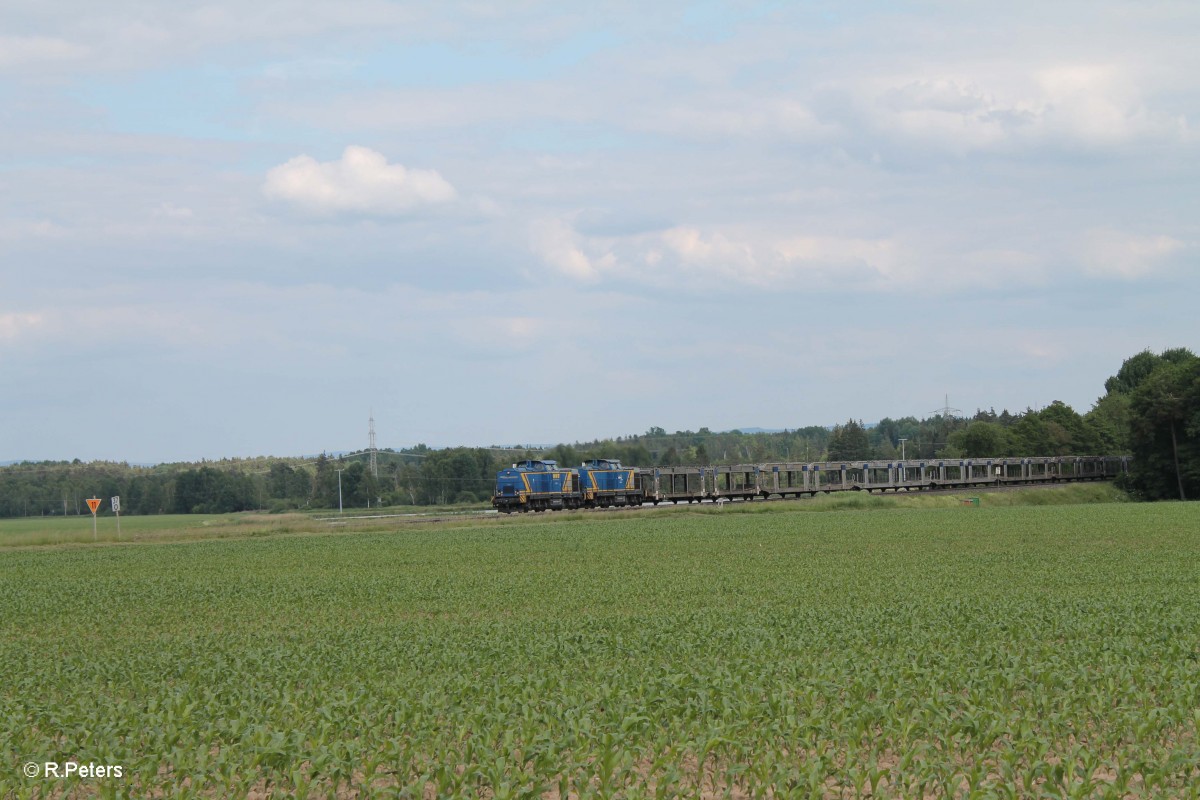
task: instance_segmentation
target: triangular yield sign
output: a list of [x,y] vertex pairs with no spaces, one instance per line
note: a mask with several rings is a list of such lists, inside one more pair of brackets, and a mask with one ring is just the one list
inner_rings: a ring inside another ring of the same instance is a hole
[[101,500],[97,498],[88,498],[86,502],[92,513],[95,515],[101,502]]

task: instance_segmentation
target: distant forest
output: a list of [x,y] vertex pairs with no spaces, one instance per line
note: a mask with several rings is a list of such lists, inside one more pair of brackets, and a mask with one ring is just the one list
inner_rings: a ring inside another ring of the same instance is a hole
[[0,517],[89,514],[85,499],[120,496],[122,514],[211,513],[257,510],[336,509],[340,500],[345,508],[444,505],[481,502],[490,498],[497,470],[525,458],[549,458],[569,467],[592,457],[615,458],[630,466],[693,465],[901,458],[972,457],[1133,454],[1134,468],[1125,488],[1143,499],[1200,498],[1200,358],[1184,347],[1156,353],[1145,351],[1126,360],[1118,372],[1104,383],[1105,393],[1085,415],[1060,402],[1016,413],[991,409],[963,418],[948,416],[885,418],[870,427],[853,418],[831,428],[812,426],[776,433],[713,432],[708,429],[669,432],[660,427],[610,440],[561,444],[549,449],[473,448],[379,450],[377,479],[369,470],[366,451],[341,457],[232,459],[194,464],[165,464],[146,468],[111,462],[25,462],[0,469]]

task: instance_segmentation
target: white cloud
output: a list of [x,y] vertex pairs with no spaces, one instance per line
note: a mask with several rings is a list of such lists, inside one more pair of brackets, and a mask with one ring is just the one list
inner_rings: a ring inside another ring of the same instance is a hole
[[587,236],[579,233],[566,219],[538,222],[531,238],[532,250],[552,269],[583,282],[596,282],[607,278],[633,284],[657,286],[683,286],[707,289],[737,287],[792,289],[802,284],[825,289],[847,279],[861,280],[871,288],[892,282],[899,258],[899,245],[892,240],[826,236],[802,236],[774,231],[751,230],[735,226],[710,226],[680,225],[649,233],[614,236]]
[[44,322],[44,316],[39,313],[2,313],[0,317],[0,342],[13,341],[28,330],[41,326]]
[[730,138],[809,138],[832,131],[831,127],[822,123],[805,104],[790,96],[752,96],[744,92],[734,93],[709,91],[687,98],[686,103],[670,97],[665,104],[659,96],[645,97],[639,112],[630,116],[627,123],[632,128],[689,139]]
[[57,37],[37,36],[16,37],[12,36],[0,36],[0,68],[51,62],[71,61],[83,58],[90,52],[88,48]]
[[694,226],[677,226],[664,232],[660,236],[662,243],[677,255],[680,261],[686,268],[737,276],[753,277],[760,272],[761,267],[753,246],[749,242],[734,240],[721,231],[704,232]]
[[1177,115],[1148,107],[1141,82],[1147,80],[1134,65],[1122,63],[1065,62],[1019,65],[1003,61],[993,65],[964,61],[945,65],[938,70],[889,77],[863,76],[851,91],[866,105],[868,122],[886,139],[898,134],[960,153],[975,150],[1009,150],[1057,143],[1102,148],[1146,138],[1179,138],[1187,136],[1187,123]]
[[1114,277],[1132,280],[1148,274],[1170,256],[1183,248],[1183,241],[1164,235],[1138,235],[1113,230],[1104,229],[1087,232],[1082,247],[1082,259],[1086,269],[1090,274],[1103,277]]
[[194,218],[194,212],[189,207],[178,206],[173,203],[167,202],[163,202],[151,212],[153,216],[174,220],[190,220]]
[[11,241],[32,238],[52,238],[64,236],[67,232],[64,227],[48,220],[6,220],[0,219],[0,241]]
[[[473,313],[462,306],[455,307],[444,312],[447,318],[454,318],[453,324],[444,326],[453,342],[452,347],[457,355],[470,359],[516,358],[528,354],[564,347],[570,348],[574,345],[551,334],[554,311],[542,312],[544,316],[500,316],[486,313],[487,304],[478,304]],[[465,304],[475,305],[475,301],[466,297],[457,299]],[[570,324],[570,320],[564,320],[562,324]]]
[[647,233],[595,236],[579,233],[568,218],[539,223],[531,240],[534,253],[551,269],[583,283],[628,287],[683,288],[707,293],[736,288],[760,291],[831,290],[851,287],[864,291],[929,291],[943,293],[996,288],[1043,287],[1054,279],[1071,277],[1060,268],[1064,259],[1081,264],[1077,275],[1134,279],[1149,273],[1186,246],[1184,242],[1166,235],[1140,236],[1110,230],[1090,231],[1080,239],[1042,240],[1019,247],[976,246],[969,238],[932,236],[916,231],[904,235],[868,236],[797,233],[782,226],[753,227],[739,224],[680,225]]
[[219,326],[211,326],[212,316],[177,301],[174,306],[161,301],[157,304],[124,302],[114,299],[102,306],[78,292],[61,295],[58,306],[34,311],[0,314],[0,342],[28,339],[27,344],[40,348],[62,342],[87,342],[88,346],[105,343],[111,346],[128,346],[130,342],[149,341],[176,346],[187,346],[203,340],[211,344],[238,341],[230,335],[224,334]]
[[270,170],[262,189],[268,197],[286,202],[306,211],[319,214],[353,213],[390,216],[404,215],[426,206],[445,204],[455,199],[457,191],[435,170],[410,169],[400,164],[389,164],[385,156],[366,147],[348,145],[339,161],[319,162],[307,155],[298,156]]
[[604,253],[595,261],[583,251],[582,237],[576,232],[570,223],[562,219],[536,220],[530,227],[530,246],[533,251],[543,262],[562,274],[583,281],[595,281],[599,276],[598,268],[610,266],[615,262],[611,253]]
[[1093,143],[1116,143],[1139,135],[1160,132],[1170,133],[1175,122],[1165,119],[1152,121],[1142,101],[1138,90],[1127,70],[1114,65],[1069,64],[1050,67],[1038,73],[1037,78],[1043,105],[1042,118],[1046,132]]
[[915,80],[904,85],[891,88],[883,92],[880,99],[883,104],[897,112],[930,110],[957,114],[974,112],[989,105],[990,100],[974,86],[960,86],[956,81],[943,78],[931,80]]

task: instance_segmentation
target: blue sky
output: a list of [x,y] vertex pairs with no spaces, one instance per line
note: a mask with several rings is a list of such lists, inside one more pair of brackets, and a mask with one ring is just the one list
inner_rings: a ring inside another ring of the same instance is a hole
[[382,446],[568,441],[666,428],[788,427],[924,413],[941,405],[1022,409],[1060,399],[1086,412],[1123,359],[1145,347],[1197,346],[1200,59],[1193,42],[1200,14],[1194,3],[1013,3],[997,9],[954,3],[485,3],[301,2],[15,2],[0,11],[0,461],[83,457],[143,462],[340,450],[363,446],[372,410]]

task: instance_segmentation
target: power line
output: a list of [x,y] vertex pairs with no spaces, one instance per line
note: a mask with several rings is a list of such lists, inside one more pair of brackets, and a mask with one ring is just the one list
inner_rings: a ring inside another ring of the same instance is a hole
[[934,414],[940,414],[945,419],[949,419],[954,418],[954,415],[964,413],[959,409],[950,407],[948,401],[948,393],[945,396],[945,406],[939,409],[935,409],[927,413]]

